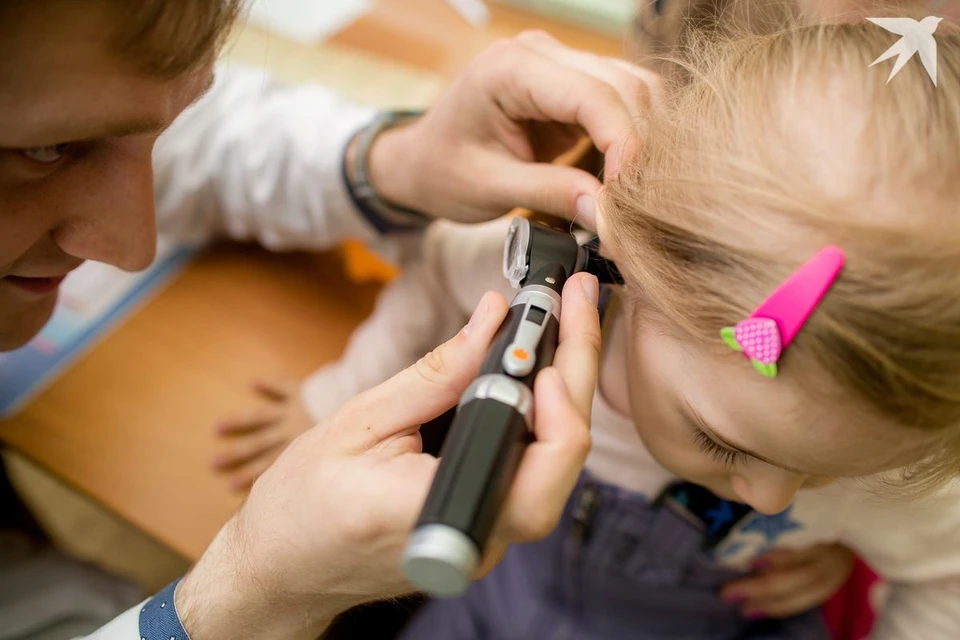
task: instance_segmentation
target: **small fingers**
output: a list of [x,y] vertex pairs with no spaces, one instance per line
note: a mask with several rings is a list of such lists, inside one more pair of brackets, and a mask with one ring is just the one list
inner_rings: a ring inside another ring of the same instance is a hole
[[284,401],[296,397],[299,387],[297,382],[291,379],[283,378],[259,378],[254,380],[251,384],[255,391],[267,398],[276,401]]
[[245,464],[257,458],[267,455],[288,441],[286,434],[281,429],[266,429],[258,433],[238,437],[228,442],[224,449],[212,461],[213,468],[219,471],[232,469]]
[[799,549],[783,548],[776,548],[757,558],[752,564],[752,569],[761,570],[794,567],[815,562],[842,563],[846,560],[851,565],[853,561],[853,554],[844,545],[831,544],[827,545],[816,545]]
[[237,434],[259,429],[274,423],[283,417],[285,410],[281,407],[266,407],[250,411],[223,419],[216,425],[215,429],[218,434]]
[[279,454],[279,449],[270,455],[256,459],[231,472],[229,479],[230,488],[235,491],[248,491],[253,484],[273,463]]
[[773,571],[735,582],[724,587],[721,596],[725,602],[739,606],[745,617],[751,618],[770,617],[775,615],[771,609],[779,602],[787,603],[794,601],[805,603],[811,599],[815,599],[818,574],[807,566],[799,569]]
[[814,581],[808,584],[806,588],[798,588],[777,597],[772,596],[746,601],[741,608],[744,616],[749,619],[778,618],[785,618],[797,615],[822,605],[835,594],[840,585]]
[[840,588],[849,576],[849,567],[829,563],[808,561],[802,564],[789,565],[766,570],[753,577],[731,583],[722,588],[721,597],[728,603],[738,605],[747,618],[784,617],[798,614],[824,603]]

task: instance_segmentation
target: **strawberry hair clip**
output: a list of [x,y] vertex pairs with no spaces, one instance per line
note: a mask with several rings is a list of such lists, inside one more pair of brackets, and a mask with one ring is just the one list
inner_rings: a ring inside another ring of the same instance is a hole
[[720,333],[725,343],[737,352],[742,352],[750,361],[754,369],[767,378],[776,378],[778,371],[777,364],[783,352],[791,343],[819,303],[835,282],[843,267],[845,258],[842,250],[834,246],[826,246],[800,267],[763,302],[750,316],[733,327],[724,327]]

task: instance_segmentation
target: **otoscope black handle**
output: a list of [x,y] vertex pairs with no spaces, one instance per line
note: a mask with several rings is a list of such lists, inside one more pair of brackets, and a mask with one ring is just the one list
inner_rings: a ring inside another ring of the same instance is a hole
[[443,448],[439,468],[403,559],[404,573],[416,586],[434,596],[447,597],[463,594],[469,586],[516,472],[525,447],[533,440],[533,381],[540,370],[552,363],[559,339],[560,293],[566,276],[562,265],[548,265],[532,276],[514,297],[508,314],[497,333],[479,375],[463,395]]

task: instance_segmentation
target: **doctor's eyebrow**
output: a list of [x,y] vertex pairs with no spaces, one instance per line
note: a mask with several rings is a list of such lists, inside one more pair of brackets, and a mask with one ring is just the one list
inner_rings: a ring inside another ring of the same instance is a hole
[[[137,118],[118,123],[90,123],[86,125],[71,125],[77,130],[84,131],[83,135],[49,136],[52,140],[45,144],[76,143],[90,142],[107,138],[119,138],[129,136],[158,133],[169,127],[171,123],[157,118],[149,117],[147,118]],[[190,105],[194,104],[207,94],[208,94],[215,84],[215,75],[210,73],[202,88],[191,101]],[[5,147],[19,149],[30,148],[43,145],[38,145]]]

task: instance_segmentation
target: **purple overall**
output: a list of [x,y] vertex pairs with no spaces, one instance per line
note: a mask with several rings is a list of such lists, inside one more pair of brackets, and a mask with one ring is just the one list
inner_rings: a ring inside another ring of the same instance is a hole
[[[736,607],[723,603],[718,596],[720,586],[745,574],[719,566],[702,546],[702,532],[669,509],[655,507],[642,495],[599,482],[586,475],[580,479],[557,529],[545,541],[512,547],[501,564],[460,599],[430,601],[400,635],[404,640],[829,640],[819,609],[785,620],[747,621],[740,616]],[[589,495],[592,506],[589,517],[583,517],[583,500]]]

